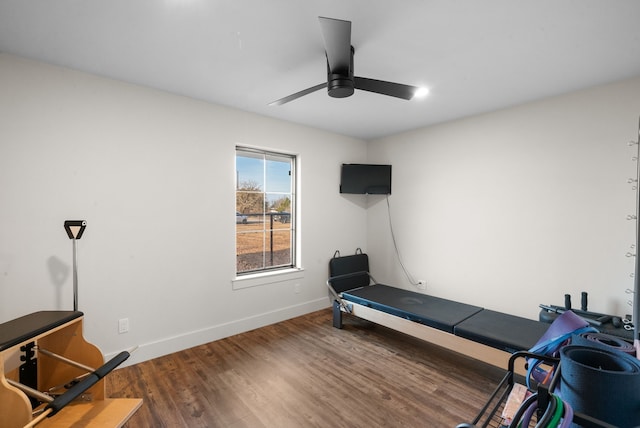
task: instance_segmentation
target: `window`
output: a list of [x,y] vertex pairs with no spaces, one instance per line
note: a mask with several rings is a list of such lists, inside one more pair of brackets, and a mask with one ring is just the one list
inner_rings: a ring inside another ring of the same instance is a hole
[[238,275],[295,267],[296,263],[295,254],[295,156],[241,147],[236,147],[236,271]]

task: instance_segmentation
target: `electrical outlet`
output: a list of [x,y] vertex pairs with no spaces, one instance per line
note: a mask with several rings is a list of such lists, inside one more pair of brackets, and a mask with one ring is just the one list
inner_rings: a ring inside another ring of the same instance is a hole
[[123,318],[118,321],[118,330],[119,334],[127,333],[129,330],[129,319],[127,318]]
[[424,280],[418,280],[417,283],[417,288],[422,290],[426,290],[426,281]]
[[298,283],[294,284],[294,293],[298,294],[299,292],[300,294],[300,285],[301,284]]

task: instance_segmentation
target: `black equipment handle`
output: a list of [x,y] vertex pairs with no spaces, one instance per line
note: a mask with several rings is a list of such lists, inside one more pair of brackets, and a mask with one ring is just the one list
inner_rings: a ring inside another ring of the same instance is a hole
[[94,385],[110,372],[130,357],[130,353],[126,351],[122,351],[102,366],[91,373],[78,383],[74,385],[63,394],[57,397],[50,403],[46,406],[45,411],[52,410],[47,417],[50,417],[54,415],[60,410]]
[[588,293],[583,291],[581,294],[581,310],[584,311],[588,311]]

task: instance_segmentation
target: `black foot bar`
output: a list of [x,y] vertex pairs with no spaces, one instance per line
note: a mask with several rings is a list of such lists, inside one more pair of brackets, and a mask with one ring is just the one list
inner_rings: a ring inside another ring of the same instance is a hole
[[128,359],[131,354],[127,351],[122,351],[103,365],[83,378],[82,380],[74,385],[63,394],[57,397],[46,406],[43,412],[27,426],[30,427],[34,426],[46,417],[50,417],[55,415],[63,408],[77,398],[83,393],[94,385],[114,369]]

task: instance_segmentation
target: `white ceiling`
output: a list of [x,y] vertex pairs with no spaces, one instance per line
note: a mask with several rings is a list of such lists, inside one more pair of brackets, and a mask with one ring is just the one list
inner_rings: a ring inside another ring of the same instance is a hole
[[[617,80],[640,75],[640,0],[483,0],[10,0],[0,0],[0,51],[11,53],[203,100],[364,139],[370,139]],[[355,75],[430,88],[430,95],[424,99],[407,101],[361,91],[346,99],[332,99],[322,90],[282,106],[268,106],[269,102],[326,81],[326,65],[318,15],[352,21],[352,43],[355,48]]]

